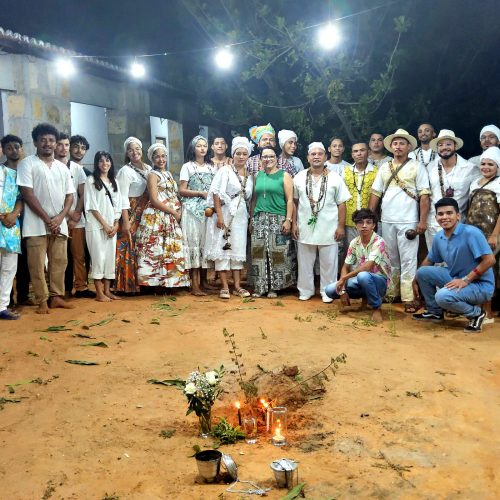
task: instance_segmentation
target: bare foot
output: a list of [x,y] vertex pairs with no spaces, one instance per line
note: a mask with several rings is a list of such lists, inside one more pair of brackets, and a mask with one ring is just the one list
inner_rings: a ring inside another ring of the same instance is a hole
[[72,309],[76,306],[65,301],[62,297],[58,296],[54,296],[49,299],[49,307],[52,308],[57,308]]
[[192,295],[197,296],[207,296],[208,294],[199,289],[193,289],[191,292]]
[[101,302],[111,302],[111,298],[104,294],[97,294],[95,300]]
[[38,314],[49,314],[49,309],[47,303],[47,301],[44,301],[39,304],[38,308],[35,312]]
[[383,319],[382,314],[380,309],[374,309],[372,313],[371,319],[376,323],[382,323],[383,321]]
[[366,298],[362,298],[361,304],[359,310],[360,311],[366,311],[368,309],[367,304],[367,300]]
[[105,293],[105,296],[113,300],[122,300],[122,298],[110,292],[106,292],[108,293]]

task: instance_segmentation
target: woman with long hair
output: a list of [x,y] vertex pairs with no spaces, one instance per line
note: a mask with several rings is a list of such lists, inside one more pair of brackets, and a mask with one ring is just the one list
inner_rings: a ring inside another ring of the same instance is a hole
[[215,262],[215,270],[219,272],[222,287],[219,296],[223,299],[230,299],[229,287],[227,276],[228,272],[232,272],[234,283],[234,294],[240,297],[247,297],[251,294],[241,286],[241,271],[246,260],[246,252],[248,221],[248,213],[247,202],[250,200],[253,186],[252,176],[247,175],[246,162],[251,152],[253,146],[246,137],[237,137],[233,139],[231,151],[233,159],[233,164],[220,167],[213,180],[209,191],[207,201],[209,205],[214,207],[215,213],[208,219],[205,246],[205,258]]
[[295,249],[291,234],[291,227],[294,207],[293,196],[293,183],[291,175],[278,168],[276,150],[271,147],[265,147],[261,149],[260,158],[262,168],[255,177],[250,215],[251,247],[252,265],[249,272],[249,276],[254,288],[254,296],[259,297],[267,295],[268,299],[277,297],[277,291],[288,288],[296,283],[296,264]]
[[148,150],[147,155],[153,166],[153,170],[149,173],[147,181],[147,190],[149,194],[149,200],[143,212],[141,221],[136,234],[136,246],[138,257],[138,279],[139,285],[143,286],[173,288],[190,286],[189,273],[185,268],[182,231],[180,224],[181,220],[181,205],[178,195],[177,183],[167,169],[168,150],[164,144],[155,143]]
[[135,244],[136,232],[140,222],[143,211],[148,201],[147,180],[151,167],[142,161],[142,144],[140,140],[134,137],[128,137],[124,143],[125,157],[126,164],[120,169],[116,178],[122,195],[122,218],[117,240],[117,251],[116,268],[115,291],[133,294],[141,291],[137,278],[137,260]]
[[193,295],[198,296],[206,295],[201,286],[201,269],[208,269],[208,262],[203,258],[206,226],[205,210],[207,206],[207,197],[210,186],[215,173],[215,169],[209,157],[207,140],[202,136],[198,135],[192,139],[188,147],[186,155],[186,161],[181,168],[179,192],[182,197],[182,225],[186,269],[191,269],[191,291]]
[[84,200],[86,220],[85,234],[92,265],[92,276],[95,285],[97,301],[106,302],[120,298],[110,292],[110,282],[115,279],[116,238],[118,230],[122,204],[120,190],[115,178],[114,164],[111,155],[104,151],[98,151],[94,158],[94,169],[92,175],[87,177],[84,193]]

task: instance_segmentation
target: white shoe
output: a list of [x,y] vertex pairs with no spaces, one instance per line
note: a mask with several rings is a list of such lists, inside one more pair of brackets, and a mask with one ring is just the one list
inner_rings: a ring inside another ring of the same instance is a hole
[[322,300],[325,303],[329,303],[333,302],[333,299],[329,297],[324,293],[321,294]]
[[483,322],[483,324],[494,324],[495,322],[494,316],[490,318],[486,317]]
[[307,300],[311,299],[312,296],[300,295],[299,298],[299,300],[303,301],[307,301]]

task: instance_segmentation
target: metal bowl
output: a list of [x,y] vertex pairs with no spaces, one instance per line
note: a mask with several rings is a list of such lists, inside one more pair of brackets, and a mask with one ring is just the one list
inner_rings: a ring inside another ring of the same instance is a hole
[[222,453],[222,463],[232,479],[236,481],[238,478],[238,467],[237,465],[231,456],[226,454]]

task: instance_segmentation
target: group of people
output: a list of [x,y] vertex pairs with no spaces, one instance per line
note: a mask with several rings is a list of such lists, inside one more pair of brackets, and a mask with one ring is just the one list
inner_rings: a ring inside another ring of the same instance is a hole
[[[296,285],[301,301],[315,296],[315,274],[319,274],[320,298],[328,304],[338,297],[347,305],[350,298],[361,298],[373,309],[372,318],[380,322],[382,300],[401,301],[416,320],[442,321],[443,309],[470,319],[466,331],[480,331],[484,321],[493,321],[490,303],[495,287],[494,266],[500,231],[499,128],[490,124],[479,133],[483,154],[467,161],[457,153],[464,143],[450,130],[435,131],[429,123],[418,127],[418,140],[402,128],[386,137],[377,133],[352,144],[352,164],[344,160],[344,142],[333,136],[327,148],[320,142],[312,142],[307,149],[307,170],[296,155],[298,136],[291,130],[281,130],[277,135],[270,124],[249,128],[249,138],[237,136],[229,146],[222,136],[209,141],[199,134],[190,141],[177,184],[168,168],[167,146],[157,142],[147,149],[147,164],[140,139],[130,136],[124,143],[125,164],[116,172],[111,154],[99,150],[95,155],[92,173],[80,165],[90,145],[82,135],[69,137],[48,124],[38,124],[31,133],[37,154],[22,158],[22,139],[9,134],[0,141],[7,161],[0,168],[0,319],[17,319],[20,315],[8,305],[17,268],[17,304],[27,301],[30,280],[38,313],[47,313],[51,307],[74,307],[69,297],[94,297],[100,301],[120,300],[120,295],[139,293],[142,287],[158,287],[170,292],[177,287],[190,287],[192,295],[205,295],[209,287],[206,270],[212,267],[220,279],[219,298],[231,298],[229,273],[232,277],[234,295],[262,297],[276,298],[279,292]],[[417,272],[419,245],[427,254]],[[95,285],[95,293],[88,286],[89,271]],[[419,314],[423,299],[426,309]],[[242,272],[246,268],[246,289]]]

